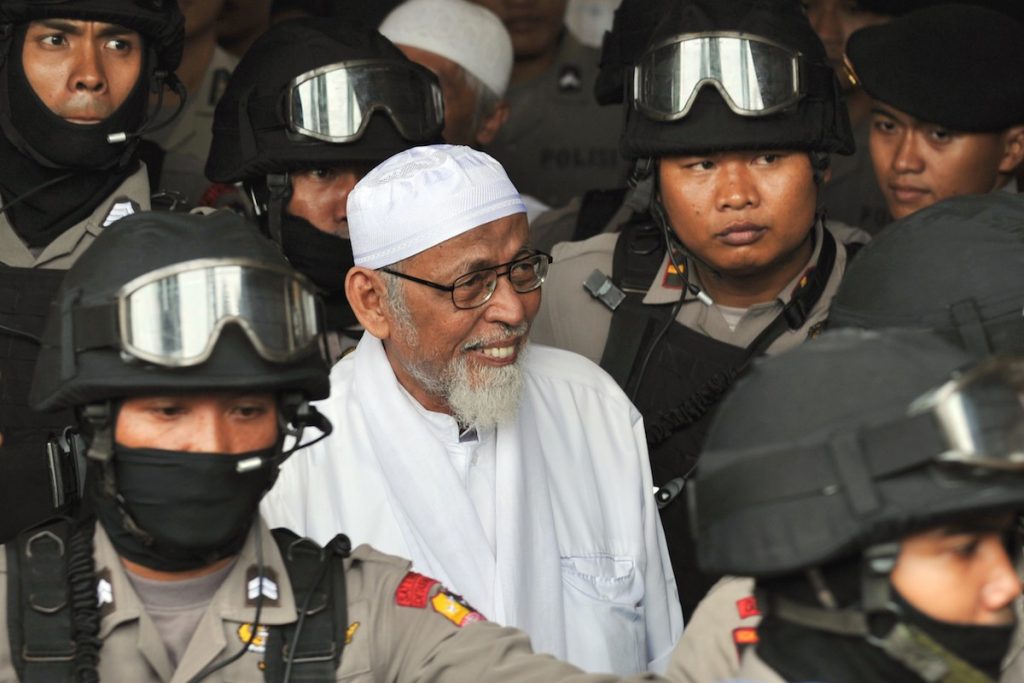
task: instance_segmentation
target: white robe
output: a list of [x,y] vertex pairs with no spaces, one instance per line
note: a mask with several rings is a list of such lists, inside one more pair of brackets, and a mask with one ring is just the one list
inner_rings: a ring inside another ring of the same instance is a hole
[[489,618],[529,632],[535,650],[561,657],[587,670],[624,674],[647,670],[663,671],[683,625],[680,608],[655,501],[641,417],[613,380],[591,362],[573,353],[532,344],[523,358],[524,390],[517,418],[480,442],[493,453],[496,494],[487,530],[449,454],[460,445],[453,419],[448,440],[397,381],[380,341],[366,333],[356,351],[336,364],[331,374],[331,397],[316,406],[334,425],[333,435],[286,461],[279,480],[264,502],[262,512],[272,526],[284,526],[323,543],[342,531],[356,544],[367,543],[382,551],[412,559],[415,570],[443,581]]

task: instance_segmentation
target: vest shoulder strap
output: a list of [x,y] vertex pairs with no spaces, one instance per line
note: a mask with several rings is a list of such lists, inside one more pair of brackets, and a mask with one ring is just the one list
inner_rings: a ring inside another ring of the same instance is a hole
[[613,377],[619,385],[625,389],[638,359],[643,341],[649,336],[652,326],[664,316],[663,306],[644,306],[642,301],[664,258],[665,246],[660,229],[650,219],[641,221],[632,221],[624,226],[614,250],[611,280],[625,295],[623,301],[614,309],[607,339],[600,363],[601,367]]
[[347,624],[347,596],[343,562],[352,550],[349,539],[341,533],[323,547],[286,529],[274,529],[272,533],[283,558],[295,597],[298,618],[295,623],[270,629],[266,652],[264,678],[267,683],[280,683],[289,671],[291,680],[332,682],[336,680],[336,671],[340,663],[345,643]]
[[68,554],[72,529],[67,520],[56,520],[23,532],[6,546],[8,571],[7,580],[7,623],[12,662],[19,679],[24,683],[56,683],[75,680],[76,645],[73,636],[68,579]]

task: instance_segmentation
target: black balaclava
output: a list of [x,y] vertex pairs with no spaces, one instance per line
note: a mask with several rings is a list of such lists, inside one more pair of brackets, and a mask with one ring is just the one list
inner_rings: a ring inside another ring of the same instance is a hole
[[124,447],[115,443],[111,464],[116,495],[112,497],[105,488],[103,472],[95,468],[90,476],[89,499],[100,521],[119,555],[151,569],[174,572],[197,569],[239,553],[258,514],[259,502],[276,478],[277,468],[265,466],[240,474],[235,469],[238,462],[255,457],[273,459],[281,449],[279,444],[263,450],[240,454],[194,453]]
[[358,323],[344,292],[345,276],[354,265],[354,257],[350,240],[320,230],[306,220],[283,209],[281,219],[282,247],[284,255],[294,267],[312,280],[320,289],[324,303],[325,329],[339,331],[352,327]]
[[[143,120],[148,102],[147,80],[149,51],[145,51],[138,81],[123,104],[100,123],[86,126],[68,122],[52,112],[35,92],[24,73],[22,55],[27,27],[26,23],[18,28],[0,75],[0,155],[5,161],[0,167],[0,193],[5,205],[49,182],[58,181],[53,186],[19,202],[7,211],[8,219],[17,234],[32,248],[44,247],[68,228],[82,220],[138,167],[136,155],[126,152],[126,143],[110,144],[106,138],[108,134],[136,130]],[[56,180],[70,174],[65,180]]]

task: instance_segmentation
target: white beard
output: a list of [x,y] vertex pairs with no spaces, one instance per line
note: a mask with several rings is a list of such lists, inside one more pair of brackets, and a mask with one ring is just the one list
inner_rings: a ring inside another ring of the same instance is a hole
[[[486,429],[511,420],[517,413],[524,381],[520,361],[527,351],[528,343],[523,342],[515,363],[499,367],[483,365],[472,367],[467,352],[448,362],[440,376],[434,376],[424,367],[417,364],[406,364],[405,369],[422,388],[432,395],[443,399],[461,427]],[[487,339],[467,344],[462,351],[469,352],[469,348],[495,340]],[[524,325],[514,332],[524,335],[529,328]],[[416,334],[413,330],[412,342],[417,340]]]

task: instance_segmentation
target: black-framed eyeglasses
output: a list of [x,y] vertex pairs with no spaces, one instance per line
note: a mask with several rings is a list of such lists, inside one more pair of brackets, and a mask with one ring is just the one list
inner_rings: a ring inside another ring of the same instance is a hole
[[382,267],[380,271],[413,282],[451,293],[453,304],[460,309],[471,309],[481,306],[489,300],[496,289],[498,277],[507,275],[514,290],[519,293],[527,293],[538,289],[543,283],[553,259],[549,254],[539,251],[506,263],[469,272],[459,277],[450,285],[444,285]]

